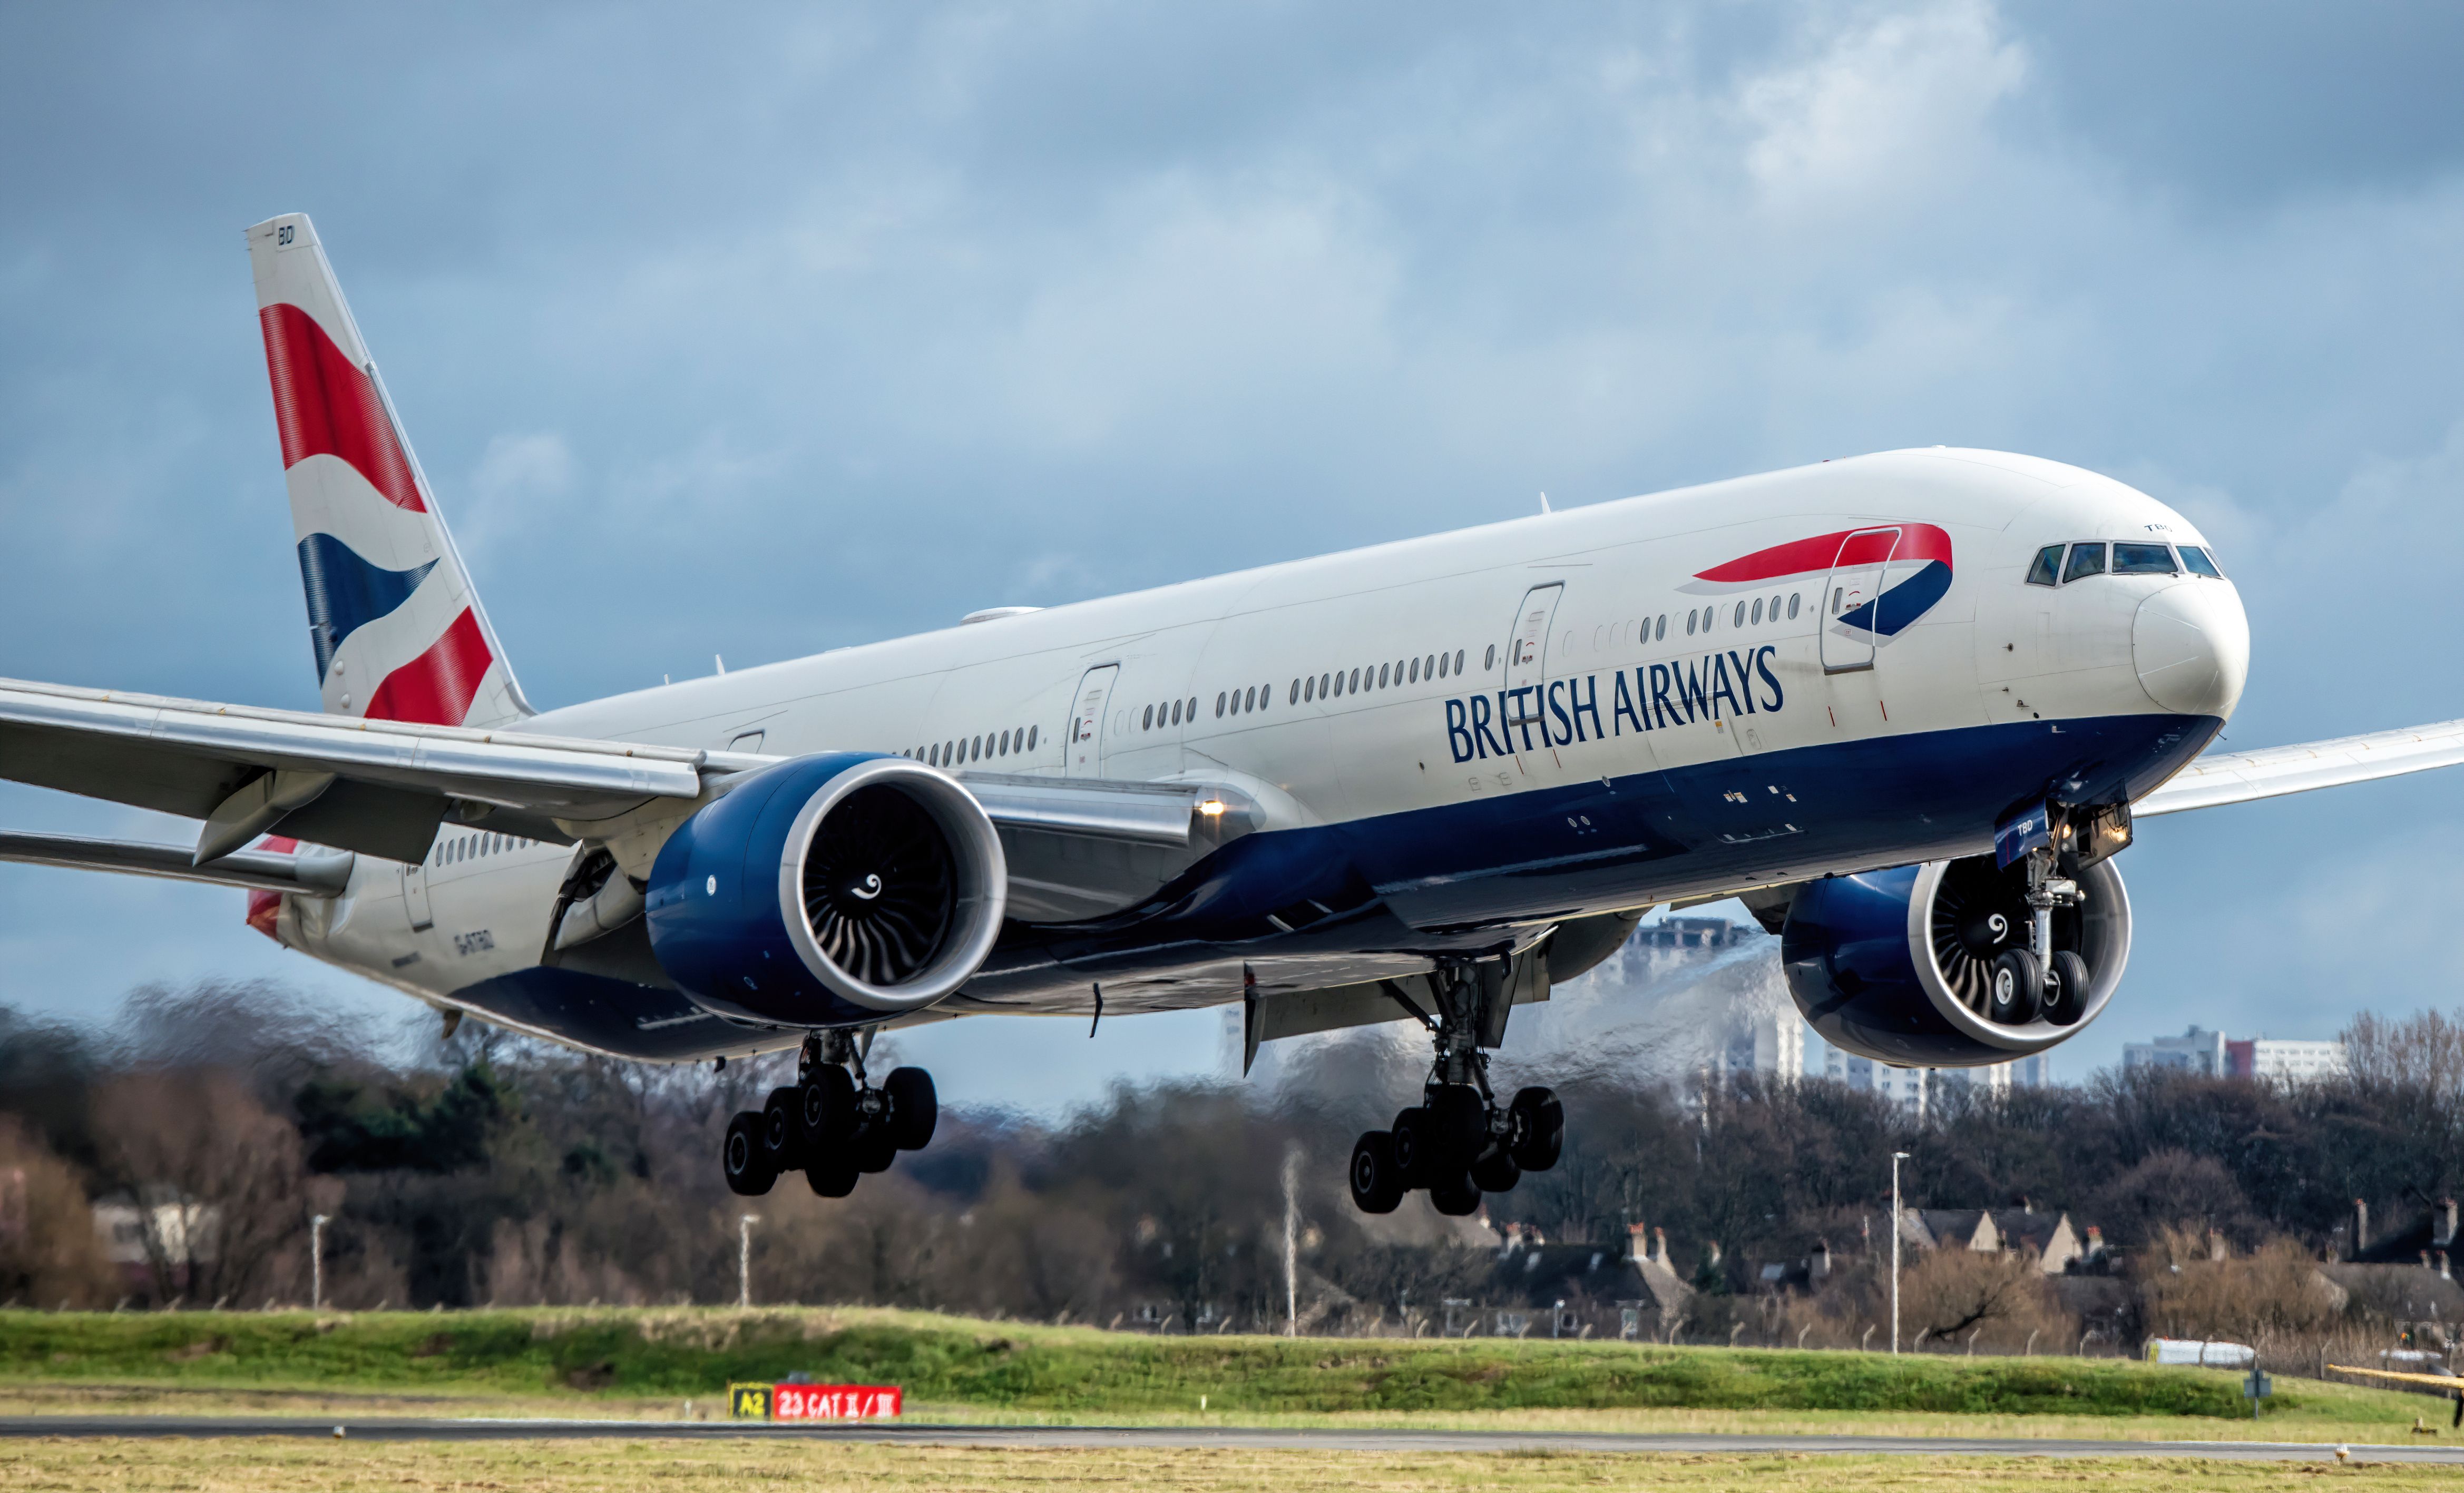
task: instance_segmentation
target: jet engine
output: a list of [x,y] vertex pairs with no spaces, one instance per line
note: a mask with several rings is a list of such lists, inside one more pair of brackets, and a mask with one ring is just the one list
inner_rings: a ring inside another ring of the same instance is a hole
[[2033,915],[2023,865],[2000,869],[1987,855],[1814,881],[1802,887],[1790,905],[1782,934],[1782,957],[1792,995],[1806,1020],[1824,1040],[1849,1052],[1904,1066],[1974,1066],[2005,1062],[2044,1050],[2075,1035],[2100,1014],[2121,980],[2129,950],[2130,915],[2122,879],[2108,859],[2078,868],[2075,899],[2052,911],[2051,957],[2037,958],[2031,949]]
[[860,1025],[928,1007],[957,990],[988,957],[1002,923],[1008,873],[997,831],[981,805],[954,779],[908,758],[862,754],[825,754],[793,759],[752,775],[684,822],[657,853],[645,898],[649,938],[658,962],[700,1005],[725,1016],[791,1026]]

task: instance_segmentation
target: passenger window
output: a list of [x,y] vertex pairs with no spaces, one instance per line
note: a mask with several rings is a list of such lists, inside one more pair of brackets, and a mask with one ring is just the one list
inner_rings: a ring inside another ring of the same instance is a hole
[[1800,595],[1793,593],[1789,598],[1788,610],[1789,619],[1793,620],[1798,616],[1800,607]]
[[1155,708],[1151,705],[1145,708],[1142,718],[1142,730],[1153,730]]
[[2104,573],[2105,546],[2101,543],[2073,544],[2063,577],[2064,584],[2087,576]]
[[1733,626],[1745,626],[1747,615],[1747,604],[1743,601],[1739,601],[1735,607]]
[[2114,544],[2113,570],[2115,574],[2157,575],[2171,575],[2177,573],[2169,547],[2161,543],[2127,542]]
[[1306,679],[1301,682],[1300,695],[1304,702],[1309,702],[1315,700],[1316,689],[1316,681],[1312,679]]
[[1755,599],[1751,605],[1750,621],[1754,624],[1760,624],[1763,619],[1763,603],[1761,599]]
[[1658,619],[1655,630],[1655,640],[1664,640],[1667,634],[1668,621],[1667,615],[1661,614]]
[[1775,595],[1770,599],[1770,619],[1775,623],[1780,617],[1780,598]]
[[1389,666],[1381,665],[1378,670],[1378,677],[1377,688],[1382,689],[1387,688],[1389,684]]
[[1686,632],[1688,636],[1694,635],[1697,629],[1697,611],[1690,608],[1686,620]]
[[2180,554],[2186,568],[2192,573],[2217,579],[2223,579],[2220,569],[2216,566],[2210,553],[2200,546],[2180,546]]
[[1287,703],[1292,704],[1300,703],[1302,689],[1302,681],[1295,679],[1290,684]]
[[2064,545],[2055,544],[2044,547],[2037,552],[2025,578],[2025,584],[2055,586],[2057,582]]
[[1184,716],[1186,721],[1194,723],[1197,717],[1197,714],[1199,703],[1198,697],[1189,697],[1184,703],[1185,708]]
[[1028,730],[1028,747],[1031,751],[1037,742],[1040,728],[1032,726]]

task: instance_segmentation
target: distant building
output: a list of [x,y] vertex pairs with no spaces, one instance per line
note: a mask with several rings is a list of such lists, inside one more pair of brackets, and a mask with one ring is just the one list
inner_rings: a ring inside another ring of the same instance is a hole
[[2125,1043],[2123,1068],[2126,1072],[2168,1069],[2212,1077],[2238,1077],[2261,1080],[2307,1082],[2339,1076],[2347,1069],[2344,1044],[2332,1041],[2229,1038],[2223,1033],[2192,1025],[2181,1037],[2159,1037],[2149,1042]]
[[2050,1085],[2053,1081],[2050,1054],[2038,1054],[2008,1063],[1971,1067],[1907,1068],[1855,1056],[1824,1043],[1822,1054],[1822,1076],[1857,1089],[1873,1092],[1893,1100],[1922,1116],[1932,1099],[1950,1087],[1999,1094],[2013,1087]]
[[2227,1041],[2227,1072],[2232,1076],[2267,1080],[2307,1082],[2343,1076],[2348,1068],[2344,1044],[2336,1041],[2260,1039]]
[[2193,1024],[2180,1037],[2159,1037],[2149,1042],[2125,1043],[2123,1068],[2126,1072],[2170,1069],[2212,1077],[2228,1074],[2227,1038],[2219,1031],[2208,1030]]
[[1632,947],[1646,949],[1720,949],[1732,947],[1762,936],[1758,930],[1718,918],[1689,917],[1668,917],[1637,929],[1630,941]]

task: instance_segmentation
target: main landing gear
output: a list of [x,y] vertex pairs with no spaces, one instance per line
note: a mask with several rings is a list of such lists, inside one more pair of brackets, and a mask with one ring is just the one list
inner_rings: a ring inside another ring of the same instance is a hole
[[918,1151],[930,1142],[937,1122],[937,1099],[929,1072],[913,1066],[894,1069],[877,1089],[866,1083],[863,1057],[870,1033],[861,1043],[846,1031],[828,1031],[808,1035],[799,1057],[799,1083],[773,1090],[763,1110],[738,1112],[729,1123],[722,1148],[722,1164],[729,1188],[740,1197],[766,1194],[781,1174],[802,1170],[814,1193],[826,1197],[847,1197],[862,1175],[886,1171],[900,1151]]
[[1510,1191],[1527,1172],[1546,1172],[1555,1165],[1563,1146],[1563,1107],[1549,1087],[1525,1087],[1501,1109],[1487,1084],[1488,1054],[1480,1048],[1502,1040],[1507,994],[1501,979],[1482,980],[1477,966],[1441,967],[1433,979],[1440,1008],[1433,1017],[1389,987],[1431,1030],[1437,1052],[1420,1104],[1398,1112],[1391,1130],[1368,1131],[1355,1144],[1349,1175],[1353,1200],[1364,1213],[1392,1213],[1408,1190],[1427,1189],[1432,1205],[1441,1214],[1463,1218],[1477,1211],[1482,1194]]

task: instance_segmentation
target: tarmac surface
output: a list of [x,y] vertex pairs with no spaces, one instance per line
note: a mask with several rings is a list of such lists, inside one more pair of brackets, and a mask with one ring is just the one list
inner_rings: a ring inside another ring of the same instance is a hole
[[[451,1441],[547,1439],[803,1440],[1011,1448],[1222,1448],[1364,1452],[1497,1452],[1545,1450],[1644,1455],[1762,1454],[2083,1458],[2185,1458],[2291,1462],[2335,1461],[2338,1448],[2324,1443],[1947,1438],[1900,1437],[1571,1433],[1349,1428],[1015,1426],[887,1422],[784,1424],[760,1422],[385,1417],[337,1420],[286,1416],[0,1416],[0,1438],[301,1438]],[[2464,1465],[2464,1446],[2433,1444],[2350,1444],[2344,1448],[2353,1461]]]

